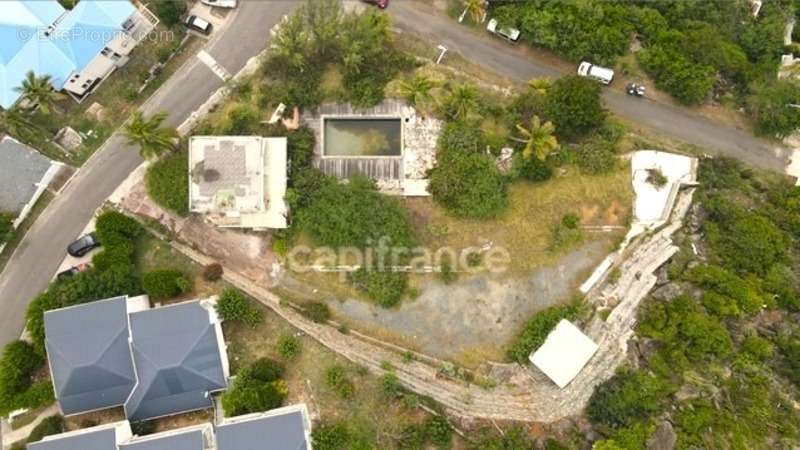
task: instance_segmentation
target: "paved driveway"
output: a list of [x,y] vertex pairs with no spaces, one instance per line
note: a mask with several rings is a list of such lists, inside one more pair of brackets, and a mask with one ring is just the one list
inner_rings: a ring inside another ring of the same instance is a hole
[[[142,161],[136,147],[128,145],[123,134],[115,133],[82,169],[67,188],[48,207],[24,238],[0,278],[0,346],[18,337],[22,330],[25,311],[28,302],[45,288],[65,256],[65,247],[77,237],[92,217],[95,211],[115,189]],[[258,54],[265,46],[270,35],[269,30],[286,14],[300,3],[291,1],[241,1],[239,8],[231,14],[224,28],[217,29],[204,49],[230,73],[236,73],[252,57]],[[209,67],[194,57],[168,80],[158,92],[142,108],[147,113],[166,111],[168,115],[167,123],[172,126],[180,124],[217,89],[224,83]]]

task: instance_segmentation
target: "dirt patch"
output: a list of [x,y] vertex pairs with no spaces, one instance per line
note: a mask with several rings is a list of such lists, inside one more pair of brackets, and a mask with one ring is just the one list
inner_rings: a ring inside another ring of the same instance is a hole
[[606,255],[610,247],[610,241],[601,239],[584,245],[561,258],[556,265],[539,268],[527,276],[516,278],[485,274],[462,278],[448,285],[434,280],[425,285],[416,299],[406,301],[397,308],[388,310],[364,301],[351,298],[333,297],[329,303],[338,318],[351,324],[354,329],[363,329],[374,335],[397,342],[392,336],[401,336],[400,342],[406,346],[409,342],[416,348],[435,357],[450,359],[472,367],[487,359],[502,360],[507,343],[516,336],[526,320],[535,312],[571,298],[573,290]]

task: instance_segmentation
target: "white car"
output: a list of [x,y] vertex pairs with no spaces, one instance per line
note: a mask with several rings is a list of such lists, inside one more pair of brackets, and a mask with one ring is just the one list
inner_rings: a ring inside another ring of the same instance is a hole
[[209,6],[223,8],[227,8],[231,9],[237,7],[237,0],[201,0],[201,4],[202,3]]
[[511,42],[517,42],[520,36],[520,30],[512,27],[499,27],[498,20],[493,18],[488,22],[487,27],[487,31],[494,34],[499,36]]
[[577,71],[578,75],[596,80],[606,85],[610,84],[612,82],[614,75],[614,71],[611,69],[591,64],[591,63],[585,61],[580,63]]

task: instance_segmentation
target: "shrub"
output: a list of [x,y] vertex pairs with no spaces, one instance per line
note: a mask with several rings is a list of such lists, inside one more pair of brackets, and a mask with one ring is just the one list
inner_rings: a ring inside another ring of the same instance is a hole
[[228,135],[245,135],[254,133],[259,125],[259,117],[258,113],[252,106],[241,104],[228,109],[225,122],[222,133]]
[[756,84],[753,89],[753,94],[747,97],[747,109],[755,121],[755,131],[761,135],[783,138],[789,135],[800,127],[800,108],[788,107],[789,104],[796,104],[800,98],[800,83],[794,80],[779,80],[770,82]]
[[224,274],[224,270],[222,265],[218,263],[212,263],[204,266],[202,274],[203,277],[206,281],[213,282],[220,280]]
[[251,304],[250,300],[243,295],[239,290],[231,288],[226,288],[220,295],[216,305],[216,309],[220,317],[225,321],[239,322],[249,326],[254,327],[263,321],[263,312]]
[[301,345],[299,340],[295,337],[291,335],[282,335],[279,339],[277,343],[277,350],[280,355],[284,358],[289,359],[293,359],[297,357],[300,353],[301,349]]
[[312,164],[315,144],[315,136],[312,130],[306,127],[302,127],[289,133],[287,137],[288,142],[287,146],[290,171],[290,180],[302,170],[309,168]]
[[0,212],[0,245],[11,240],[13,236],[14,231],[13,224],[15,218],[12,214],[4,213]]
[[657,168],[647,169],[648,175],[646,179],[646,182],[659,189],[665,186],[668,182],[667,178],[660,169]]
[[27,440],[28,443],[32,443],[41,441],[45,437],[62,433],[66,430],[66,424],[64,418],[59,415],[47,417],[36,426],[32,430]]
[[186,12],[187,8],[184,0],[165,0],[161,1],[155,2],[153,11],[158,17],[162,23],[168,27],[172,27],[180,23],[182,17]]
[[425,445],[428,440],[424,426],[417,424],[412,424],[405,427],[402,431],[400,437],[400,448],[405,449],[417,449],[421,450],[425,448]]
[[596,388],[590,399],[586,410],[588,418],[594,423],[616,428],[630,425],[637,421],[659,412],[664,406],[665,396],[669,391],[667,386],[657,378],[640,371],[623,370]]
[[430,171],[429,182],[429,191],[432,195],[435,202],[439,204],[458,217],[481,219],[496,217],[502,213],[507,205],[507,181],[496,167],[492,158],[484,154],[450,151],[440,155],[436,167]]
[[336,424],[332,425],[322,425],[314,428],[312,434],[313,448],[319,450],[350,450],[351,434],[347,427],[342,424]]
[[161,299],[172,298],[188,291],[190,287],[188,281],[180,271],[172,269],[158,269],[145,273],[142,277],[142,286],[147,295],[155,299]]
[[144,231],[143,227],[134,219],[124,214],[117,211],[107,211],[98,216],[95,226],[97,237],[103,245],[109,245],[113,242],[115,243],[119,240],[119,236],[126,238],[128,240],[132,240],[142,235]]
[[95,269],[101,272],[104,272],[112,269],[116,269],[130,271],[133,263],[132,260],[134,252],[134,247],[132,243],[128,241],[120,241],[104,247],[100,252],[95,254],[92,258],[92,264]]
[[603,108],[600,95],[601,91],[600,85],[595,81],[575,75],[569,75],[556,80],[548,91],[545,105],[546,117],[555,123],[557,135],[561,138],[569,139],[586,135],[603,124],[606,118],[606,112]]
[[473,124],[470,124],[463,121],[446,122],[437,141],[437,148],[442,152],[446,152],[455,151],[465,153],[484,153],[486,150],[486,139],[481,129]]
[[408,277],[407,273],[385,271],[367,270],[363,268],[349,274],[349,279],[354,286],[366,293],[369,298],[383,307],[391,307],[400,303],[408,288]]
[[600,138],[593,138],[582,144],[577,147],[576,152],[577,159],[576,163],[580,167],[581,171],[590,174],[599,174],[608,173],[616,168],[618,160],[616,155],[615,144]]
[[404,391],[404,389],[399,380],[396,374],[390,372],[383,375],[380,380],[383,392],[386,396],[391,397],[398,397],[402,395]]
[[137,436],[144,436],[152,434],[156,432],[156,422],[153,420],[149,420],[145,421],[132,422],[130,423],[131,429],[133,434]]
[[515,340],[507,351],[507,357],[511,360],[519,362],[521,364],[527,364],[530,353],[542,345],[548,335],[562,319],[573,320],[577,317],[583,306],[582,301],[576,301],[568,305],[555,306],[536,313],[532,318],[528,320],[519,336]]
[[265,358],[261,358],[240,371],[229,390],[223,395],[222,404],[226,417],[234,416],[251,413],[261,412],[280,407],[288,394],[288,389],[284,381],[280,378],[283,374],[283,366],[275,361]]
[[316,323],[326,323],[331,317],[331,313],[330,309],[327,304],[320,302],[309,302],[303,305],[302,314],[311,320]]
[[347,376],[346,370],[343,366],[335,365],[328,368],[325,372],[325,378],[327,386],[335,391],[342,399],[348,399],[352,397],[355,390],[355,386],[351,380]]
[[17,396],[31,387],[33,373],[42,366],[44,359],[41,353],[37,352],[33,345],[25,341],[18,340],[5,345],[0,360],[0,410],[8,409],[15,401]]
[[547,160],[543,161],[536,157],[523,158],[521,152],[517,152],[514,158],[514,166],[515,170],[519,176],[529,181],[536,182],[545,181],[552,178],[553,172],[552,166]]
[[[168,156],[157,161],[148,168],[145,178],[146,188],[149,196],[160,206],[181,216],[186,216],[189,212],[189,181],[188,158],[186,150]],[[193,176],[203,176],[198,173]]]
[[452,436],[453,432],[452,428],[445,417],[436,415],[437,416],[431,416],[424,422],[425,433],[428,439],[434,444],[441,448],[444,447],[446,448],[450,446],[452,442]]

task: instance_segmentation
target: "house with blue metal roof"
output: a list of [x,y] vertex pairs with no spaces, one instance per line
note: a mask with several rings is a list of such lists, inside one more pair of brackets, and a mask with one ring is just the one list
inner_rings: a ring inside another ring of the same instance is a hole
[[187,302],[151,309],[147,297],[130,298],[124,296],[48,311],[44,314],[47,355],[56,398],[64,415],[73,415],[115,407],[123,407],[127,418],[133,421],[141,421],[212,407],[212,395],[228,387],[229,367],[220,321],[216,312],[214,299]]
[[28,72],[32,70],[37,76],[50,75],[55,89],[64,90],[78,101],[83,99],[117,68],[125,64],[133,48],[148,35],[157,24],[159,20],[143,6],[134,6],[129,0],[80,0],[72,10],[65,10],[57,0],[2,0],[0,4],[0,107],[7,109],[14,105],[21,95],[17,90]]
[[54,435],[44,437],[41,441],[27,444],[27,450],[117,450],[119,444],[126,441],[130,440],[132,434],[129,422],[123,421],[114,423],[102,425],[87,429],[80,430]]

